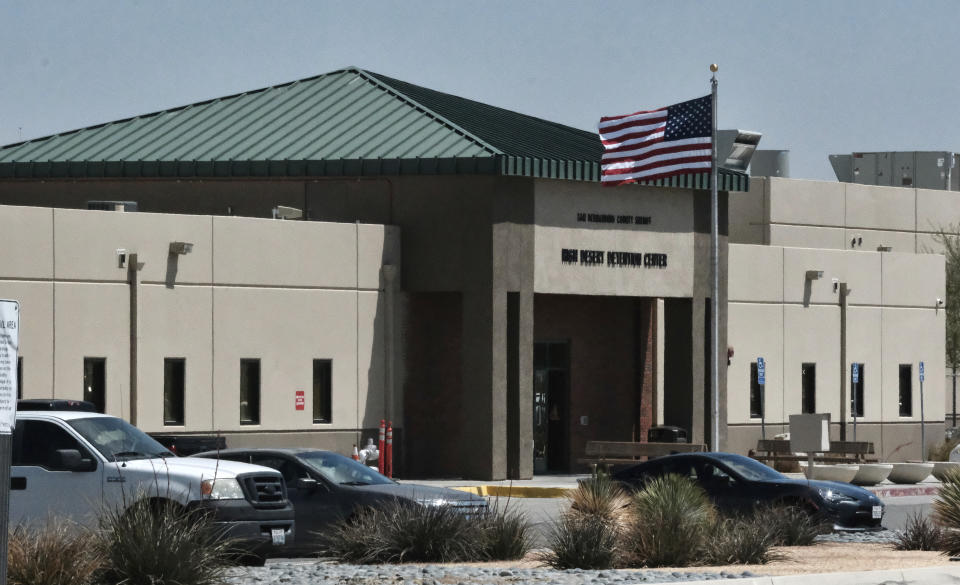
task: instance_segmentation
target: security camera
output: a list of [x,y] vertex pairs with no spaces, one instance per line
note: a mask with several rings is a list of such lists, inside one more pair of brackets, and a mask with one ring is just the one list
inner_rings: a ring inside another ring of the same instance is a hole
[[939,305],[943,305],[943,300],[941,298],[937,298],[936,300],[936,304]]

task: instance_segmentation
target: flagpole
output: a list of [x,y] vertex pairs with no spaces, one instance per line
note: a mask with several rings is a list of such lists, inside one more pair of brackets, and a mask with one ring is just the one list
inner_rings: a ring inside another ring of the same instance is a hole
[[716,73],[718,69],[718,64],[711,64],[712,112],[711,118],[712,132],[711,146],[712,150],[711,181],[711,275],[712,279],[711,300],[711,334],[710,345],[711,365],[712,433],[711,450],[720,451],[720,442],[719,361],[718,357],[719,321],[718,216],[718,164],[717,141],[717,82]]

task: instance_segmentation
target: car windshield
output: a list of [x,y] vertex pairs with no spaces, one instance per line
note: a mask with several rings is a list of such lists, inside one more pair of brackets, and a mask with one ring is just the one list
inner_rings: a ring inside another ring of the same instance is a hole
[[372,469],[344,456],[335,453],[320,451],[298,453],[298,458],[322,475],[326,479],[334,484],[347,485],[367,485],[390,484],[395,482]]
[[713,455],[721,462],[745,479],[752,481],[778,481],[786,479],[784,475],[768,466],[758,461],[741,455],[729,454],[723,455]]
[[121,419],[110,417],[93,417],[66,421],[91,444],[109,461],[115,461],[172,456],[169,450],[145,433]]

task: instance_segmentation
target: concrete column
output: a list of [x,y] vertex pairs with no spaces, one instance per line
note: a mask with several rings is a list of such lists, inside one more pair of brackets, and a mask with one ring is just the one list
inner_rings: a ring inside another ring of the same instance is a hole
[[689,332],[691,347],[690,365],[691,369],[691,416],[692,420],[689,429],[690,441],[696,443],[709,443],[710,435],[710,428],[708,424],[711,414],[711,403],[709,399],[710,374],[709,369],[710,365],[709,354],[710,349],[709,328],[709,299],[701,297],[692,298],[691,309],[691,327]]
[[[464,473],[468,479],[497,480],[506,479],[507,421],[506,347],[507,333],[507,294],[494,295],[489,287],[462,292],[462,339],[461,364],[463,392],[461,419],[463,432],[459,438],[463,460]],[[498,353],[493,348],[501,348]]]
[[385,420],[393,421],[396,409],[394,368],[395,364],[395,315],[396,267],[392,265],[386,264],[381,269],[384,285],[385,322],[384,333],[384,357],[385,361],[384,382],[384,402],[383,411]]
[[655,376],[656,380],[655,393],[653,403],[653,415],[654,419],[653,424],[656,426],[664,424],[664,352],[665,346],[664,342],[665,338],[664,334],[665,330],[664,299],[660,298],[655,300],[656,306],[656,322],[655,326],[656,336],[656,353]]
[[530,479],[533,475],[532,407],[533,317],[533,294],[526,292],[507,292],[507,381],[507,473],[509,479]]

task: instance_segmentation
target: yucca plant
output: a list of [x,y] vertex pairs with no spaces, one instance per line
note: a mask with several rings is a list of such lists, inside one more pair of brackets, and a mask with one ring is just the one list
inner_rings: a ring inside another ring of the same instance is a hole
[[166,501],[141,499],[126,509],[105,509],[101,514],[97,545],[106,562],[104,582],[128,585],[216,585],[223,582],[224,572],[238,553],[233,548],[234,543],[227,539],[213,527],[207,515],[200,511],[187,511],[177,504]]
[[688,478],[675,475],[665,475],[651,480],[633,496],[632,517],[626,536],[623,562],[630,566],[689,566],[703,562],[705,542],[716,519],[715,511],[705,492]]
[[933,443],[928,446],[927,457],[929,461],[948,461],[952,451],[960,442],[960,438],[954,438],[952,439],[945,439],[938,443]]
[[555,569],[585,569],[599,570],[613,567],[618,555],[617,541],[618,533],[611,523],[597,516],[573,513],[568,513],[563,515],[557,523],[553,525],[548,534],[548,548],[537,555],[538,560]]
[[337,523],[322,536],[322,554],[344,562],[363,564],[415,562],[459,562],[483,560],[484,539],[479,520],[469,519],[457,510],[447,506],[418,506],[397,500],[361,510],[353,517]]
[[960,471],[956,470],[948,471],[942,481],[942,485],[933,503],[933,521],[944,528],[942,542],[944,551],[951,556],[960,556]]
[[103,558],[87,530],[62,519],[49,518],[42,526],[32,528],[17,526],[9,533],[7,575],[10,585],[90,585],[96,582],[99,573],[103,567]]
[[531,548],[531,527],[524,513],[520,509],[509,507],[509,500],[502,504],[498,499],[487,514],[477,518],[483,539],[482,556],[488,560],[514,560],[523,558]]
[[760,529],[764,529],[772,535],[774,546],[808,546],[814,544],[818,535],[829,532],[829,527],[822,518],[797,505],[780,504],[757,507],[754,513],[756,526]]
[[574,514],[593,517],[609,524],[615,531],[620,532],[625,528],[629,518],[630,496],[622,489],[620,485],[603,472],[597,472],[589,479],[581,481],[576,488],[567,496],[571,513]]
[[897,530],[893,546],[894,550],[906,550],[937,551],[943,549],[944,533],[943,529],[925,517],[922,513],[917,512],[909,517],[903,530]]
[[783,554],[773,549],[777,541],[777,530],[770,527],[759,514],[742,516],[734,516],[719,519],[713,526],[705,547],[705,558],[708,564],[718,565],[739,564],[764,564],[785,558]]

